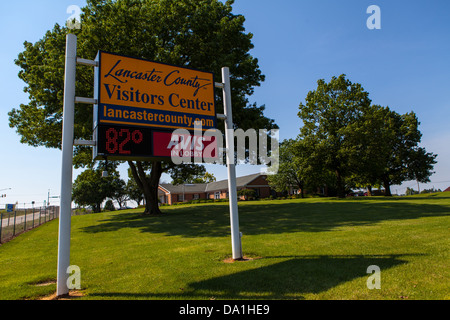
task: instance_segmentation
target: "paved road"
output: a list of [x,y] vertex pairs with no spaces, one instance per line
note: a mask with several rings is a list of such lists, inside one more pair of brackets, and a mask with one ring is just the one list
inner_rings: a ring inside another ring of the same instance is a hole
[[[2,227],[12,226],[14,223],[14,213],[11,213],[10,217],[8,219],[8,214],[3,214]],[[45,215],[43,211],[41,214],[41,223],[45,222],[43,221],[48,221],[52,213],[47,212]],[[32,213],[26,215],[26,220],[27,225],[32,225],[33,221],[33,214]],[[20,215],[22,216],[16,216],[16,225],[23,223],[25,220],[25,215]],[[38,211],[34,213],[34,215],[35,225],[39,223],[39,211]]]

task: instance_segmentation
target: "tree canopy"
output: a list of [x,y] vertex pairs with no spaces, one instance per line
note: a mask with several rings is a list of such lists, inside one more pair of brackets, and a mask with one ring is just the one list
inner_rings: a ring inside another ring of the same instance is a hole
[[300,188],[325,186],[336,190],[339,197],[343,197],[347,190],[356,187],[369,187],[383,184],[387,196],[391,195],[390,186],[411,180],[425,183],[429,181],[437,155],[428,152],[419,145],[422,135],[419,130],[419,122],[415,113],[411,112],[401,115],[387,107],[371,104],[369,93],[364,90],[361,84],[353,83],[343,75],[331,79],[328,83],[322,79],[317,82],[317,89],[308,93],[304,104],[300,104],[298,114],[303,123],[297,140],[284,141],[280,148],[280,171],[269,179],[275,187],[285,184],[295,185]]
[[344,196],[346,180],[351,174],[354,162],[358,162],[359,146],[355,143],[358,139],[358,130],[365,110],[370,107],[371,101],[368,94],[360,84],[351,82],[344,74],[338,77],[333,77],[328,84],[322,79],[318,81],[317,89],[308,93],[305,104],[301,103],[299,107],[299,116],[303,122],[303,126],[300,130],[300,137],[313,141],[314,147],[321,155],[319,160],[323,169],[331,171],[335,174],[338,197]]
[[[61,148],[61,143],[65,41],[66,33],[73,32],[78,36],[78,56],[87,59],[94,59],[99,50],[213,72],[216,82],[220,82],[221,68],[227,65],[230,69],[232,88],[233,112],[235,126],[242,129],[255,128],[276,129],[274,121],[264,116],[265,107],[249,103],[248,98],[265,78],[258,66],[258,60],[250,55],[250,50],[254,48],[251,41],[253,34],[245,32],[243,15],[232,14],[233,1],[229,0],[224,3],[218,0],[120,0],[87,0],[87,5],[82,8],[81,21],[81,29],[71,31],[64,27],[57,24],[35,43],[24,42],[25,49],[14,62],[20,67],[19,77],[26,83],[25,92],[29,93],[29,102],[12,109],[9,113],[9,126],[15,128],[22,142],[36,147]],[[157,203],[157,186],[162,173],[173,168],[170,164],[158,162],[148,163],[130,162],[131,171],[136,182],[146,197],[146,213],[160,213]],[[76,106],[75,117],[75,139],[92,139],[92,108],[81,104]],[[82,96],[89,97],[93,96],[93,72],[89,67],[77,66],[76,94]],[[76,147],[74,163],[77,167],[92,166],[91,149],[84,147]],[[221,92],[217,92],[216,104],[218,113],[223,113],[223,105],[221,99]],[[219,129],[223,129],[223,124],[219,123]]]
[[100,212],[102,203],[108,198],[113,198],[118,193],[122,192],[122,181],[115,169],[109,171],[108,177],[102,177],[103,168],[100,166],[95,169],[88,169],[79,174],[74,182],[72,190],[72,198],[75,203],[81,206],[89,206],[95,212]]
[[268,183],[278,192],[288,192],[292,188],[300,189],[302,197],[304,197],[304,192],[307,181],[311,181],[311,173],[309,169],[310,168],[307,162],[307,157],[305,153],[306,149],[302,140],[289,139],[282,142],[278,151],[279,153],[279,166],[277,172],[268,171],[273,174],[268,175]]

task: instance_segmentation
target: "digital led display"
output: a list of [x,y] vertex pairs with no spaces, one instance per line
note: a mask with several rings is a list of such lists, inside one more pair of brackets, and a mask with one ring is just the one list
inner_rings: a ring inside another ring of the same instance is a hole
[[150,129],[133,127],[121,126],[100,125],[97,129],[97,156],[107,157],[112,159],[117,158],[130,157],[137,158],[152,157],[152,133]]

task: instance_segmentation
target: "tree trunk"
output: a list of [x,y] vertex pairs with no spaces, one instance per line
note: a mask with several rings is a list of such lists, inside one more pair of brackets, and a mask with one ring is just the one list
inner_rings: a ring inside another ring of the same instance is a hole
[[337,186],[337,194],[338,198],[344,198],[345,196],[344,188],[343,186],[341,174],[339,170],[336,170]]
[[369,197],[373,196],[372,195],[372,186],[370,185],[368,186],[367,187],[367,192]]
[[298,185],[298,186],[301,191],[301,198],[304,199],[304,185],[301,181]]
[[390,188],[390,183],[388,179],[385,179],[384,178],[383,183],[385,190],[385,196],[390,197],[392,196]]
[[145,209],[144,214],[149,215],[161,215],[162,213],[159,208],[158,189],[160,178],[162,174],[162,166],[161,162],[153,162],[150,177],[147,177],[140,161],[136,162],[136,166],[133,162],[129,161],[129,163],[132,173],[134,179],[139,187],[142,191],[145,199]]
[[93,212],[96,213],[100,213],[101,211],[101,203],[98,203],[94,205],[93,208]]

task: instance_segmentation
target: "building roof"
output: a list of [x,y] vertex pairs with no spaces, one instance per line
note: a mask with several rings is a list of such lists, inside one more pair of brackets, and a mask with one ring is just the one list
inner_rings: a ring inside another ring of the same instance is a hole
[[205,192],[205,191],[207,184],[187,184],[181,185],[163,184],[158,185],[170,193],[176,194],[187,193],[201,193]]
[[[213,182],[206,184],[188,184],[182,185],[162,184],[158,185],[164,189],[168,192],[174,194],[180,194],[185,193],[187,194],[219,191],[228,189],[228,180],[220,180],[222,181]],[[236,181],[237,188],[245,187],[259,177],[265,175],[257,173],[258,174],[254,174],[237,178]]]
[[[214,182],[207,184],[206,191],[206,192],[210,192],[222,190],[227,190],[228,188],[228,180],[224,180],[220,181]],[[246,187],[249,184],[261,175],[261,174],[257,173],[259,174],[254,174],[242,177],[238,177],[236,180],[236,184],[238,188]]]

